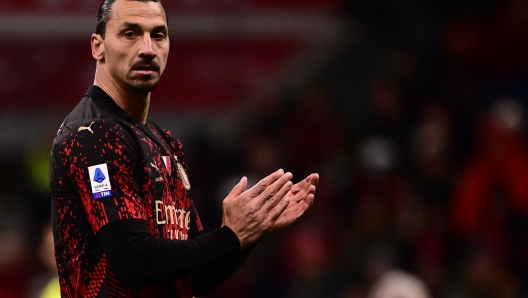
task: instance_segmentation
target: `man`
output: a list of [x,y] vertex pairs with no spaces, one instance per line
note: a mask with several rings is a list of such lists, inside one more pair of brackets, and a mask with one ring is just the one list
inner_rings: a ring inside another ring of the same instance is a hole
[[279,170],[264,178],[252,188],[245,190],[248,181],[244,176],[223,201],[223,218],[222,227],[210,233],[204,233],[194,204],[187,194],[191,186],[180,142],[147,118],[151,92],[156,86],[165,67],[169,50],[169,39],[166,14],[158,0],[105,0],[100,9],[96,31],[91,38],[92,55],[97,62],[94,85],[89,88],[86,95],[64,121],[53,143],[50,179],[53,201],[53,219],[56,257],[62,297],[188,297],[205,295],[224,281],[241,266],[254,245],[265,235],[288,226],[295,221],[312,205],[319,175],[313,174],[297,184],[291,185],[292,174]]

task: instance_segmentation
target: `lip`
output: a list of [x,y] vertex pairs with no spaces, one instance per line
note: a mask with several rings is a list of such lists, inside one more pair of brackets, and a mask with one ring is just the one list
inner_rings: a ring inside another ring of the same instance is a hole
[[150,75],[154,73],[155,72],[154,70],[146,69],[136,69],[133,71],[141,75]]

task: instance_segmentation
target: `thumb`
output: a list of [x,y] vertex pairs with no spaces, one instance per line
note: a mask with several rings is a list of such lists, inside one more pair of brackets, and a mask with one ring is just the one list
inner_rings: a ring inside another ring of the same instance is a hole
[[233,200],[238,197],[238,196],[244,192],[247,185],[247,178],[244,176],[233,188],[226,198],[224,199],[222,203],[223,215],[222,222],[222,226],[224,226],[226,221],[226,206],[228,206],[231,200]]
[[244,192],[247,186],[247,178],[244,176],[233,188],[226,198],[224,199],[226,200],[230,200],[237,197]]

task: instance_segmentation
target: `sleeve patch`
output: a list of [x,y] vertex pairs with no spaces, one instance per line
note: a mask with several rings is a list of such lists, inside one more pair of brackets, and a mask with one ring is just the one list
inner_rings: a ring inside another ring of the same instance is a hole
[[106,162],[102,164],[96,165],[88,167],[89,174],[90,178],[90,182],[94,199],[99,199],[107,197],[112,196],[111,184],[108,177],[109,177],[107,165]]

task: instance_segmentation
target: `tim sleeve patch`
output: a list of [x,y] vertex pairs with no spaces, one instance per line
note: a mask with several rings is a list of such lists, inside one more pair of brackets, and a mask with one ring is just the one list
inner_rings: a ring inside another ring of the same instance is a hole
[[94,199],[99,199],[107,197],[112,196],[111,184],[108,177],[109,177],[107,165],[106,162],[102,164],[96,165],[88,167],[89,174],[90,178],[90,182]]

